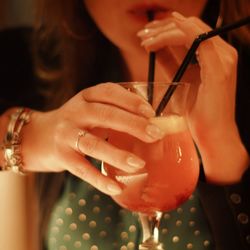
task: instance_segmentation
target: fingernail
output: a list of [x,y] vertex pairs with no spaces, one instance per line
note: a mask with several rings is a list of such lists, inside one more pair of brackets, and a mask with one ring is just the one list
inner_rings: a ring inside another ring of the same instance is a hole
[[146,46],[150,45],[154,43],[154,37],[149,37],[151,38],[148,38],[143,41],[142,40],[141,46]]
[[144,167],[145,165],[145,161],[144,161],[137,157],[133,156],[129,156],[127,159],[127,164],[132,167],[138,169],[140,169]]
[[176,23],[172,21],[166,24],[165,23],[160,26],[159,24],[157,27],[146,27],[142,30],[137,33],[138,34],[142,35],[146,35],[152,33],[162,31],[166,31],[170,29],[176,28]]
[[155,20],[145,25],[146,28],[154,27],[160,24],[162,22],[159,20]]
[[155,116],[155,112],[152,107],[147,104],[141,104],[139,107],[139,112],[144,116],[148,118],[153,117]]
[[174,11],[173,13],[172,11],[172,16],[176,18],[181,21],[187,20],[186,19],[183,15],[178,12]]
[[176,24],[173,22],[168,23],[170,24],[165,25],[164,30],[166,31],[170,29],[176,28]]
[[156,34],[161,31],[164,32],[170,30],[174,28],[176,28],[176,24],[174,22],[170,22],[170,23],[162,25],[161,27],[151,28],[145,28],[137,33],[137,36],[140,37],[147,37],[152,36]]
[[146,28],[142,30],[137,33],[137,36],[142,37],[140,36],[144,36],[150,34],[151,31],[152,33],[152,29],[151,29]]
[[151,124],[146,127],[146,131],[149,136],[154,139],[159,139],[163,138],[164,134],[163,133],[160,129],[160,128],[153,124]]
[[122,191],[122,189],[117,185],[119,184],[111,183],[109,185],[108,183],[107,190],[113,195],[117,195],[121,193]]

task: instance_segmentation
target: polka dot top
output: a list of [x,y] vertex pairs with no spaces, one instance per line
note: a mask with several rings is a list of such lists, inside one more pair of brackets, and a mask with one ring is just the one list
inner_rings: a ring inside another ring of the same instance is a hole
[[[64,191],[53,210],[48,228],[47,239],[47,250],[74,250],[78,249],[87,250],[137,250],[142,238],[142,232],[139,220],[137,214],[124,209],[119,206],[108,196],[100,192],[88,184],[73,176],[68,175]],[[207,222],[202,210],[199,200],[199,195],[197,191],[190,196],[189,200],[180,207],[175,210],[168,213],[164,213],[161,223],[160,232],[160,240],[163,244],[165,250],[179,250],[190,249],[205,250],[214,249],[213,243]]]

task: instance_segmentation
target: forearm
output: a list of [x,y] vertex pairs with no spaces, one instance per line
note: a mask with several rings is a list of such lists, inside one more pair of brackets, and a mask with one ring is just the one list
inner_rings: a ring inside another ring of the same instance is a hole
[[249,165],[249,156],[247,151],[242,142],[238,132],[237,127],[230,129],[219,130],[221,132],[215,131],[205,133],[202,137],[197,140],[197,145],[201,154],[205,175],[207,181],[212,183],[224,185],[228,184],[235,183],[241,180],[243,174]]

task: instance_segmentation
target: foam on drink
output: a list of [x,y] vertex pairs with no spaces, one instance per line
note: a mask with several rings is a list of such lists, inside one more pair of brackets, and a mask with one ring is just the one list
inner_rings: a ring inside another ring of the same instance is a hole
[[154,117],[150,119],[150,122],[156,125],[166,134],[171,134],[176,133],[187,130],[187,126],[184,117],[176,115],[169,115],[171,116],[159,117]]

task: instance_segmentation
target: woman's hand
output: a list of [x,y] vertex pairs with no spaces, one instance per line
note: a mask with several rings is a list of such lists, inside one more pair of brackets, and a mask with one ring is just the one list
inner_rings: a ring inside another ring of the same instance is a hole
[[[30,171],[60,171],[67,170],[82,179],[88,182],[100,190],[108,194],[116,194],[121,191],[119,185],[108,177],[101,174],[84,156],[87,155],[106,162],[115,167],[131,173],[136,171],[144,166],[145,162],[141,159],[129,152],[124,151],[114,147],[105,140],[107,135],[107,129],[111,129],[124,132],[134,136],[146,142],[152,142],[160,139],[163,135],[159,128],[149,122],[149,118],[155,115],[151,106],[147,102],[137,95],[126,90],[117,84],[108,83],[99,85],[84,90],[79,93],[59,109],[45,113],[33,112],[30,123],[24,127],[23,133],[22,152],[24,159],[25,170]],[[83,132],[83,136],[78,137],[81,132]],[[79,138],[78,145],[76,145]]]
[[[237,68],[237,53],[235,49],[221,38],[217,36],[201,43],[196,54],[198,64],[190,66],[184,76],[183,81],[188,81],[192,83],[189,97],[190,105],[188,120],[190,129],[193,137],[200,151],[207,179],[212,182],[223,184],[239,181],[249,161],[248,155],[241,141],[235,119],[235,99]],[[164,20],[154,21],[148,24],[145,29],[137,33],[142,39],[142,45],[149,51],[157,51],[157,57],[166,78],[171,80],[195,38],[200,34],[206,32],[211,29],[197,17],[192,17],[186,18],[178,13],[173,13],[172,16]]]

